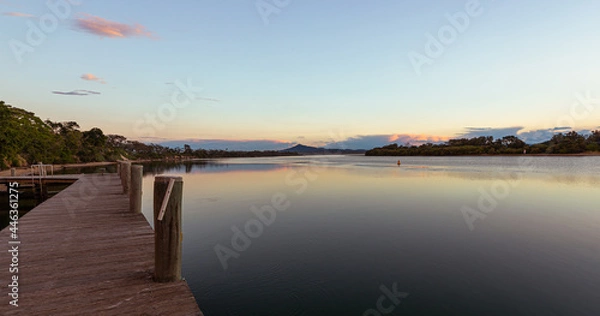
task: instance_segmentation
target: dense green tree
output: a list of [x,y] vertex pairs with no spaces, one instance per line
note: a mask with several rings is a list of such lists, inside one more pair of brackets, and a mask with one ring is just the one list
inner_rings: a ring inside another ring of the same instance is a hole
[[526,143],[524,142],[520,139],[515,136],[506,136],[501,139],[498,139],[498,142],[504,147],[508,148],[521,149],[526,147]]
[[15,108],[0,100],[0,167],[6,167],[25,163],[48,162],[53,163],[61,147],[57,145],[58,139],[50,127],[32,113],[19,108]]
[[58,161],[66,163],[72,163],[80,161],[77,155],[81,149],[82,145],[82,133],[79,129],[79,125],[75,122],[71,121],[67,122],[53,122],[47,119],[45,122],[59,138],[57,145],[61,148]]
[[587,138],[574,131],[564,134],[560,133],[555,135],[547,142],[538,144],[528,145],[516,136],[506,136],[495,140],[490,136],[484,137],[452,139],[445,143],[437,144],[426,143],[420,146],[399,146],[396,144],[392,144],[370,150],[365,153],[369,156],[412,156],[416,155],[435,156],[458,155],[480,155],[484,154],[489,155],[503,154],[507,155],[522,154],[526,151],[531,154],[568,154],[581,153],[587,151],[600,151],[600,131],[593,131]]

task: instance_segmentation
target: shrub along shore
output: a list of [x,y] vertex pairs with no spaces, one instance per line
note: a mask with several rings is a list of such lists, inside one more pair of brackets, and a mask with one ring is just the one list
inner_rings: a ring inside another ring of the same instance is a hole
[[106,162],[112,162],[125,159],[138,161],[145,160],[166,160],[173,161],[203,158],[280,156],[298,155],[294,153],[275,151],[235,151],[192,149],[188,144],[181,148],[171,148],[156,144],[147,144],[136,141],[128,140],[125,136],[111,134],[107,135],[99,128],[95,127],[87,131],[81,131],[78,123],[73,121],[63,122],[43,121],[33,113],[6,104],[0,100],[0,171],[13,167],[24,167],[41,162],[48,164],[72,164]]

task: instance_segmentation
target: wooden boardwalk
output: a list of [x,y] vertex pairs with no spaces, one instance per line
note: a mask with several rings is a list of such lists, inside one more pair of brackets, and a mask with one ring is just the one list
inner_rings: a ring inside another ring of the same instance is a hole
[[24,175],[12,177],[10,176],[0,176],[0,181],[6,182],[7,181],[15,181],[13,180],[22,181],[30,181],[33,179],[32,178],[37,181],[39,181],[39,179],[58,180],[73,180],[73,181],[78,179],[83,175],[77,174],[67,174],[63,175],[51,175],[45,176],[33,175],[35,176],[29,175]]
[[202,315],[193,295],[186,282],[158,283],[152,280],[154,265],[154,232],[143,215],[129,213],[128,196],[123,194],[119,178],[116,174],[83,176],[73,184],[19,219],[18,234],[19,245],[18,268],[19,299],[17,308],[9,304],[10,278],[14,275],[9,272],[12,256],[9,252],[10,230],[6,228],[0,232],[0,244],[4,244],[4,250],[0,250],[0,283],[4,293],[0,293],[0,315]]
[[42,183],[43,185],[52,184],[69,184],[74,182],[79,179],[82,175],[65,175],[39,176],[32,176],[27,176],[5,177],[7,176],[0,177],[0,185],[6,185],[10,182],[17,182],[23,185],[29,185]]

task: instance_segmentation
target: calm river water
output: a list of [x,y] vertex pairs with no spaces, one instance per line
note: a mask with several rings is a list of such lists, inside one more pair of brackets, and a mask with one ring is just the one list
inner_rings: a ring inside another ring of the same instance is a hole
[[600,161],[599,157],[401,157],[402,165],[397,166],[397,157],[317,156],[303,157],[232,159],[181,165],[146,165],[144,214],[152,222],[152,174],[162,173],[180,175],[184,177],[184,222],[183,273],[205,315],[600,315]]

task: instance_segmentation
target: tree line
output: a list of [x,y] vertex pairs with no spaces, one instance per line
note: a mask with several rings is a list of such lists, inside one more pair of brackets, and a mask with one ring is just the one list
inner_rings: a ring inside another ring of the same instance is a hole
[[529,153],[530,154],[575,154],[587,152],[596,152],[600,151],[600,130],[596,130],[586,136],[573,131],[564,134],[560,133],[556,134],[548,141],[531,145],[527,144],[516,136],[506,136],[501,138],[495,139],[491,136],[486,136],[471,138],[452,139],[447,142],[439,144],[428,143],[418,146],[392,144],[385,146],[372,149],[366,152],[366,156],[441,156],[464,155],[508,155]]
[[143,160],[172,160],[197,158],[252,157],[288,155],[297,155],[293,153],[286,153],[275,151],[253,151],[249,152],[239,151],[209,150],[200,149],[194,150],[187,144],[182,148],[172,148],[156,144],[146,144],[136,141],[132,141],[123,136],[111,134],[106,135],[100,128],[95,127],[86,131],[81,131],[77,122],[71,121],[63,122],[43,121],[33,113],[7,104],[0,100],[0,170],[12,167],[25,166],[41,162],[54,164],[61,163],[77,163],[115,161],[120,159]]

